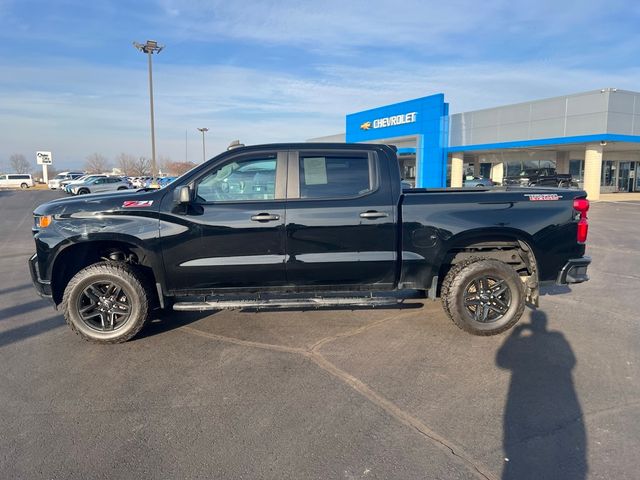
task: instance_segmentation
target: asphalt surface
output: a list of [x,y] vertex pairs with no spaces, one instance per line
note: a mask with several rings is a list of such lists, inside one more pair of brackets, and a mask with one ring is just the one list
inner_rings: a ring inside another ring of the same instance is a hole
[[156,314],[140,336],[124,345],[98,346],[84,342],[67,328],[60,314],[32,291],[26,261],[34,249],[30,230],[34,206],[61,194],[43,191],[3,191],[0,200],[0,479],[178,478],[369,479],[637,479],[640,475],[640,334],[637,302],[640,290],[640,203],[600,203],[592,206],[588,253],[593,256],[590,283],[548,290],[537,312],[527,309],[519,327],[498,337],[483,338],[467,335],[448,321],[438,302],[413,303],[401,309],[262,312],[172,313]]

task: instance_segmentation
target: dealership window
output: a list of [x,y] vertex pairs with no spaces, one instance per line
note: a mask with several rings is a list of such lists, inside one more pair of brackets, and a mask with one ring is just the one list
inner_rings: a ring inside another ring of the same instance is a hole
[[584,160],[578,160],[574,159],[569,161],[569,172],[571,175],[573,180],[577,182],[583,182],[584,176]]
[[604,161],[602,165],[602,173],[601,186],[606,187],[614,187],[616,179],[615,178],[615,174],[616,166],[614,161]]
[[299,171],[300,197],[310,199],[352,197],[362,195],[375,189],[376,185],[375,163],[370,159],[368,153],[352,153],[341,155],[301,155],[299,159]]
[[398,156],[400,167],[402,180],[406,181],[412,184],[415,184],[416,170],[416,162],[415,155],[400,155]]
[[518,175],[525,170],[539,169],[543,168],[547,168],[556,169],[556,162],[552,160],[524,160],[505,160],[504,163],[506,167],[505,176],[513,177]]
[[490,178],[491,174],[492,163],[480,163],[480,177],[488,179]]

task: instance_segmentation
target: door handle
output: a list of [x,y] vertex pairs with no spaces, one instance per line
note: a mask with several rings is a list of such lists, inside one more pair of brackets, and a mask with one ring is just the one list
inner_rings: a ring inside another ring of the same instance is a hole
[[256,215],[251,216],[251,221],[264,222],[275,221],[280,219],[280,215],[265,213],[261,213]]
[[360,213],[360,217],[363,218],[368,219],[372,219],[388,217],[389,216],[387,213],[375,211],[368,211]]

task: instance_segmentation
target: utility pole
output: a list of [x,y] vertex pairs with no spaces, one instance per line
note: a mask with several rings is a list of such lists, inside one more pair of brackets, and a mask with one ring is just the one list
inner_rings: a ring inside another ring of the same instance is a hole
[[140,44],[133,41],[133,45],[140,51],[148,55],[148,69],[149,83],[150,105],[151,135],[152,153],[152,185],[155,185],[158,172],[157,170],[156,157],[155,140],[154,117],[153,89],[152,68],[152,53],[159,53],[165,47],[158,45],[157,41],[147,40],[146,44]]
[[205,145],[205,133],[210,130],[209,129],[205,127],[201,128],[197,128],[202,134],[202,138],[203,158],[203,164],[206,160]]

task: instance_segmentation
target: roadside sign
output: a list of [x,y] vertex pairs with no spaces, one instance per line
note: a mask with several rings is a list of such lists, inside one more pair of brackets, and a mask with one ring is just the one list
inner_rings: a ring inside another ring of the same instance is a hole
[[51,165],[52,163],[52,152],[42,151],[38,151],[36,155],[37,159],[37,164],[42,165]]

